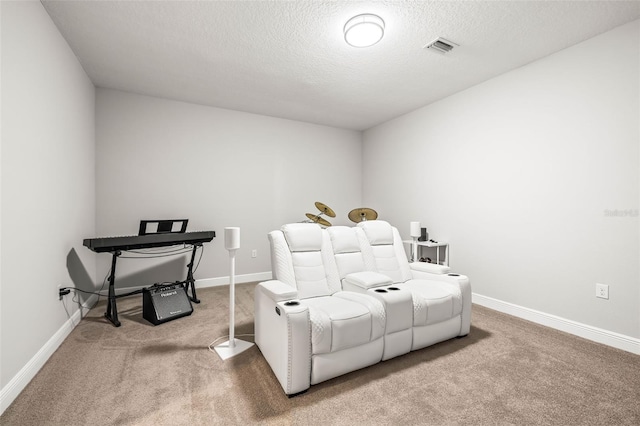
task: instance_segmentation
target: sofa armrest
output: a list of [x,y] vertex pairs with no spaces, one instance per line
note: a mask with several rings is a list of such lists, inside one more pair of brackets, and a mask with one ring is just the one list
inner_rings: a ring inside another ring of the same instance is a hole
[[272,280],[259,283],[259,285],[266,296],[275,302],[290,300],[298,298],[298,293],[296,289],[280,281],[276,280]]
[[417,271],[412,271],[413,279],[422,279],[441,282],[449,285],[457,291],[459,291],[462,299],[462,316],[460,336],[463,336],[469,333],[471,322],[472,296],[470,281],[468,276],[454,273],[442,274],[435,274]]
[[469,278],[465,275],[450,273],[443,277],[447,281],[451,281],[459,285],[463,301],[463,309],[460,335],[462,336],[466,335],[470,332],[472,301],[472,292]]
[[372,271],[362,271],[360,272],[352,273],[345,276],[342,281],[344,290],[349,291],[364,292],[368,289],[393,284],[393,281],[388,276]]
[[308,307],[293,299],[297,298],[297,291],[286,284],[275,280],[260,283],[256,286],[254,296],[254,316],[255,342],[270,366],[280,384],[287,395],[293,395],[304,391],[310,387],[311,367],[311,327]]
[[446,274],[450,272],[450,267],[448,266],[429,263],[423,262],[413,262],[409,263],[410,269],[413,271],[425,272],[433,274]]

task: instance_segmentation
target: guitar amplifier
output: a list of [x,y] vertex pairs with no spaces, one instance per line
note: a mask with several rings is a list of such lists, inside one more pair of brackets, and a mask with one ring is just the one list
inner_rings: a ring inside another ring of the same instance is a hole
[[187,316],[192,314],[193,308],[186,292],[185,288],[182,283],[175,283],[166,285],[157,285],[143,289],[143,318],[155,325],[161,324],[181,317]]

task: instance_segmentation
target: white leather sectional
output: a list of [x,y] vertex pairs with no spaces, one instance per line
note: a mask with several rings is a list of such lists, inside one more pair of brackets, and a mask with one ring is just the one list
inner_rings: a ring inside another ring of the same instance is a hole
[[470,329],[471,309],[471,289],[467,276],[450,274],[447,266],[408,262],[398,230],[385,221],[362,221],[355,227],[335,226],[324,229],[314,223],[292,223],[269,233],[273,280],[259,283],[255,291],[255,341],[287,395],[294,395],[303,392],[313,385],[338,376],[451,338],[468,335]]

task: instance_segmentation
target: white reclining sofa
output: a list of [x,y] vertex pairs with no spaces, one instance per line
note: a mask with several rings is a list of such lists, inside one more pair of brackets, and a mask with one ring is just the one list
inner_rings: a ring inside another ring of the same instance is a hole
[[287,395],[291,396],[306,391],[310,386],[338,376],[451,338],[464,336],[469,333],[471,316],[471,289],[467,276],[450,274],[447,266],[419,263],[409,263],[397,229],[384,221],[363,221],[355,227],[335,226],[324,229],[314,223],[292,223],[269,233],[273,280],[258,283],[255,290],[255,341]]

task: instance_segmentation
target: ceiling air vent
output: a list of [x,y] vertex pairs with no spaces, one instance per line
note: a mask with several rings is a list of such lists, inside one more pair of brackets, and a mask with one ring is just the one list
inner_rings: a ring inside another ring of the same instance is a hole
[[451,51],[455,47],[460,45],[440,37],[431,42],[424,46],[425,49],[429,49],[441,53],[447,53]]

